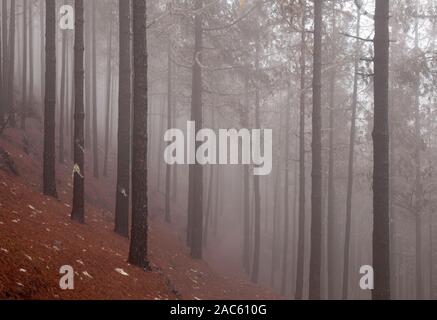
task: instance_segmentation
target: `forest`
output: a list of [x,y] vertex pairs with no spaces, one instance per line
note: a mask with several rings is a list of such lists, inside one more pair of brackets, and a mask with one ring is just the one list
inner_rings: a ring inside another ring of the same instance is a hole
[[[437,50],[436,46],[437,0],[55,0],[0,0],[0,299],[197,299],[342,300],[430,300],[437,299],[436,250],[437,177],[434,162],[437,158]],[[67,265],[74,269],[75,290],[59,289],[60,267]]]

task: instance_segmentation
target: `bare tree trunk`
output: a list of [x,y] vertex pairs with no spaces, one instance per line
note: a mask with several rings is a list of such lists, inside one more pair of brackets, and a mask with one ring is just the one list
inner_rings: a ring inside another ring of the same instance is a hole
[[[172,97],[172,64],[171,59],[172,43],[171,36],[169,33],[168,46],[168,55],[167,66],[168,70],[167,79],[167,129],[171,129],[172,123],[172,102],[173,104]],[[165,199],[165,220],[167,223],[171,223],[171,208],[170,204],[171,196],[171,172],[172,168],[168,163],[166,166]]]
[[46,5],[46,85],[44,119],[44,150],[43,173],[43,193],[48,196],[57,197],[56,185],[55,162],[55,116],[56,94],[56,10],[55,0],[47,0]]
[[7,102],[8,84],[7,80],[8,70],[7,71],[9,53],[8,48],[8,33],[7,20],[8,22],[7,2],[6,0],[2,0],[2,8],[1,35],[2,39],[1,58],[2,59],[1,63],[3,67],[0,74],[1,80],[1,101],[0,112],[1,112],[0,116],[0,122],[3,126],[4,117],[5,112],[6,114],[7,108]]
[[41,47],[40,56],[40,67],[41,73],[40,77],[41,77],[40,81],[41,95],[41,100],[45,99],[44,98],[45,90],[45,77],[44,73],[45,67],[45,57],[43,47],[44,49],[45,41],[44,19],[45,17],[44,13],[45,7],[45,0],[40,0],[39,6],[40,12],[40,49]]
[[[327,255],[327,265],[328,299],[335,299],[336,291],[336,276],[337,272],[336,268],[337,254],[335,239],[336,241],[336,232],[335,228],[336,218],[336,201],[335,178],[335,168],[334,133],[336,124],[335,121],[335,106],[336,83],[337,72],[336,67],[333,67],[330,72],[329,97],[329,149],[328,172],[328,190],[327,223],[328,246]],[[335,6],[335,2],[332,2],[332,32],[331,55],[331,63],[335,65],[337,54],[337,26]]]
[[15,65],[15,32],[16,10],[16,0],[11,0],[10,7],[10,15],[9,38],[9,56],[8,63],[9,65],[7,69],[8,73],[7,82],[11,88],[8,87],[7,96],[7,108],[9,120],[11,127],[15,127],[14,101],[14,87]]
[[[261,242],[261,226],[260,189],[260,185],[259,176],[255,174],[254,179],[255,214],[254,217],[254,246],[253,265],[251,277],[252,282],[257,283],[259,279],[260,250]],[[256,88],[255,101],[255,128],[261,128],[260,119],[260,99],[259,88],[257,84]],[[258,38],[256,41],[256,52],[255,65],[256,71],[259,71],[259,67],[260,43]]]
[[[91,99],[92,91],[92,31],[92,13],[89,9],[90,5],[91,5],[89,1],[87,1],[85,11],[85,40],[86,44],[85,55],[85,107],[86,109],[85,114],[86,114],[85,121],[85,145],[86,149],[90,149],[92,145],[91,136],[91,121],[92,117],[91,108],[92,103]],[[119,27],[123,29],[123,26]]]
[[[22,99],[21,122],[21,129],[25,131],[26,125],[26,116],[28,111],[27,90],[27,66],[28,58],[27,51],[28,53],[27,46],[28,42],[27,31],[28,31],[27,24],[27,18],[28,8],[29,1],[23,0],[23,58],[23,78]],[[47,23],[47,17],[45,22]],[[47,29],[46,33],[47,36]],[[46,11],[47,14],[47,8]]]
[[131,140],[131,82],[131,32],[132,28],[131,17],[131,1],[119,0],[119,21],[120,26],[119,35],[119,77],[118,118],[118,145],[117,168],[116,208],[115,215],[115,232],[124,237],[128,237],[129,206],[130,186]]
[[[7,92],[3,90],[4,80],[4,75],[2,67],[3,65],[3,49],[2,51],[3,43],[2,41],[3,39],[2,31],[3,27],[1,22],[0,25],[0,127],[3,127],[4,123],[5,110],[6,105],[5,104],[4,92]],[[4,21],[4,17],[2,16],[1,15],[2,21],[3,22]],[[2,4],[5,2],[2,0]]]
[[147,181],[147,133],[148,91],[147,76],[148,72],[147,51],[147,41],[146,0],[133,0],[133,35],[134,71],[133,90],[134,94],[133,109],[133,119],[132,170],[132,221],[131,238],[129,254],[129,263],[147,270],[149,269],[148,255],[148,212]]
[[60,163],[64,163],[64,137],[65,129],[64,131],[65,116],[66,102],[68,98],[66,95],[66,82],[67,78],[66,71],[66,67],[68,66],[67,53],[67,40],[68,42],[66,31],[62,31],[62,60],[61,64],[62,64],[61,68],[60,101],[59,137],[59,153],[58,158]]
[[[299,206],[298,229],[297,261],[296,272],[296,285],[295,300],[303,300],[304,268],[304,259],[305,249],[304,244],[305,240],[305,236],[306,190],[306,184],[305,180],[306,176],[305,169],[306,171],[305,160],[305,106],[306,66],[306,54],[305,50],[306,34],[304,30],[301,35],[300,62],[300,105],[299,148]],[[304,1],[301,27],[303,30],[306,24],[306,6]]]
[[34,104],[34,61],[33,56],[34,58],[33,31],[34,28],[33,23],[33,13],[32,9],[33,7],[33,3],[31,2],[29,6],[29,20],[28,25],[29,29],[28,33],[29,37],[29,93],[28,104],[29,102],[28,110],[33,112],[33,110],[31,110]]
[[92,106],[93,120],[92,124],[93,146],[93,174],[95,178],[99,178],[99,160],[98,137],[97,100],[97,56],[96,21],[96,1],[92,1],[92,57]]
[[284,296],[286,292],[287,276],[287,263],[288,251],[289,235],[290,213],[289,185],[290,165],[289,161],[290,153],[290,142],[291,127],[290,123],[291,117],[291,83],[290,81],[288,90],[289,90],[287,102],[286,106],[287,110],[286,112],[285,149],[285,166],[284,193],[284,235],[283,250],[282,254],[283,258],[282,272],[281,294]]
[[311,206],[312,215],[311,224],[311,246],[310,269],[309,298],[312,300],[319,300],[321,296],[321,245],[322,239],[321,235],[322,227],[322,196],[321,139],[321,92],[322,46],[322,0],[314,0],[314,31],[313,92],[312,137],[313,135],[312,148],[312,183]]
[[[358,40],[357,39],[356,52],[356,56],[354,64],[354,73],[353,92],[352,103],[351,124],[349,144],[348,173],[347,189],[346,212],[345,240],[344,245],[344,255],[343,278],[342,298],[344,300],[348,299],[349,283],[350,243],[352,218],[352,201],[354,178],[354,157],[355,151],[357,107],[358,101],[358,82],[359,62],[358,58],[359,50]],[[360,38],[360,29],[361,19],[360,10],[358,9],[356,36]]]
[[84,84],[84,29],[84,11],[83,0],[75,0],[75,31],[74,54],[74,94],[75,98],[74,129],[74,175],[73,198],[72,219],[85,224],[84,191],[84,181],[85,177],[84,162],[84,120],[85,116],[84,111],[84,94],[83,90]]
[[390,299],[390,259],[389,228],[390,224],[389,211],[389,143],[388,120],[388,94],[389,72],[389,2],[385,0],[376,0],[375,9],[375,35],[374,44],[375,48],[374,79],[374,98],[375,102],[373,139],[374,143],[374,161],[373,184],[373,213],[374,217],[373,242],[373,264],[375,275],[375,288],[372,292],[372,296],[374,300],[386,300]]
[[[195,259],[202,259],[203,215],[203,167],[194,159],[195,164],[190,166],[189,173],[189,196],[188,215],[189,219],[188,230],[188,242],[191,248],[191,257]],[[195,35],[194,58],[192,81],[191,119],[196,125],[196,133],[203,128],[202,86],[202,72],[201,68],[203,40],[202,21],[202,14],[196,14],[195,19]],[[196,0],[195,6],[195,10],[198,11],[203,7],[203,0]],[[196,150],[200,146],[200,142],[196,142]]]
[[110,125],[110,116],[112,99],[111,98],[112,93],[111,92],[112,68],[112,19],[110,19],[109,24],[109,37],[108,41],[107,64],[107,82],[106,86],[107,90],[106,97],[107,106],[105,124],[105,144],[104,163],[103,176],[106,177],[108,176],[108,166],[109,144],[109,139],[110,131],[109,133]]

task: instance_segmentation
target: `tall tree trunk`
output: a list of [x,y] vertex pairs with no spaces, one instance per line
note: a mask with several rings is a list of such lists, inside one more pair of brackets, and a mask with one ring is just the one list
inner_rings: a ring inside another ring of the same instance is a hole
[[[191,257],[195,259],[202,259],[203,217],[203,167],[194,159],[195,164],[190,166],[189,171],[189,196],[188,215],[189,219],[188,230],[188,239],[191,249]],[[201,68],[203,40],[202,21],[202,13],[195,14],[195,34],[194,57],[192,80],[191,119],[195,123],[196,129],[195,136],[202,129],[203,125],[202,90],[202,72]],[[200,11],[203,6],[203,0],[196,0],[195,7],[195,11]],[[196,144],[196,151],[201,143],[197,141]]]
[[299,147],[299,206],[298,229],[297,261],[296,272],[296,283],[295,300],[302,300],[303,298],[304,270],[305,258],[304,259],[305,249],[304,245],[305,237],[306,189],[305,191],[306,185],[305,178],[306,180],[305,151],[305,101],[306,93],[305,95],[306,77],[306,48],[305,44],[306,40],[306,34],[304,29],[306,24],[306,5],[304,1],[303,5],[303,9],[301,27],[303,31],[301,32],[300,65],[300,96],[299,100],[300,104]]
[[2,0],[2,14],[1,29],[2,27],[1,34],[2,38],[1,55],[2,60],[0,64],[2,64],[2,71],[0,74],[2,85],[1,91],[2,89],[1,102],[0,100],[1,105],[0,110],[3,110],[1,116],[0,122],[3,124],[4,117],[4,113],[6,113],[7,103],[8,84],[7,79],[8,70],[7,69],[8,63],[7,61],[9,56],[8,45],[8,30],[7,23],[8,19],[7,2],[6,0]]
[[148,102],[148,88],[147,77],[148,73],[147,48],[147,41],[146,0],[133,0],[133,37],[134,69],[133,92],[134,97],[133,106],[133,123],[132,166],[132,221],[131,238],[129,254],[129,263],[147,270],[149,269],[148,254],[148,218],[147,175],[147,124]]
[[[334,66],[331,70],[329,76],[330,80],[329,89],[329,149],[328,172],[328,190],[327,223],[328,246],[327,251],[327,265],[328,299],[332,300],[335,299],[337,283],[336,278],[337,271],[336,269],[337,253],[335,240],[337,239],[335,227],[336,219],[336,201],[335,178],[335,167],[334,134],[336,124],[335,121],[335,113],[336,101],[335,97],[336,91],[336,84],[337,68]],[[335,2],[332,2],[332,24],[331,63],[335,66],[337,53],[337,25],[335,6]]]
[[99,160],[98,137],[98,129],[97,106],[97,57],[96,20],[96,1],[92,1],[92,57],[92,115],[93,113],[92,122],[93,154],[93,174],[95,178],[99,178]]
[[33,6],[33,2],[31,2],[29,6],[29,19],[28,24],[29,32],[28,30],[29,42],[29,83],[28,112],[33,112],[32,108],[34,104],[34,61],[33,56],[34,58],[33,31],[34,28],[33,23],[33,12],[32,10]]
[[[245,165],[243,174],[244,202],[244,216],[243,239],[243,266],[244,270],[248,275],[250,272],[250,211],[250,184],[249,186],[250,178],[250,165]],[[243,113],[243,118],[242,125],[247,128],[249,127],[249,78],[246,74],[245,79],[245,109]]]
[[9,51],[8,66],[7,71],[8,69],[8,75],[7,82],[10,87],[7,92],[7,107],[9,122],[12,127],[15,127],[14,101],[14,87],[15,65],[15,38],[16,4],[16,0],[11,0],[10,7],[10,15],[9,38]]
[[[91,2],[87,0],[85,10],[85,41],[86,45],[85,54],[85,112],[85,148],[90,149],[92,145],[91,134],[91,125],[92,115],[91,111],[92,107],[92,97],[91,99],[92,91],[92,21],[92,10],[90,10]],[[121,29],[125,26],[120,26]],[[129,2],[130,0],[125,1]]]
[[[257,283],[259,279],[259,273],[261,238],[261,227],[260,188],[260,180],[258,175],[254,175],[254,195],[255,199],[254,230],[254,246],[253,265],[251,277],[252,282]],[[257,83],[256,87],[255,100],[255,128],[261,128],[260,117],[260,98],[259,87]],[[259,71],[260,63],[259,59],[260,53],[260,41],[258,38],[256,41],[256,48],[255,67],[257,72]]]
[[[344,246],[344,259],[343,272],[342,295],[343,300],[348,299],[349,281],[350,246],[352,215],[352,200],[354,180],[354,157],[355,151],[356,129],[356,120],[358,100],[358,83],[359,61],[359,45],[357,40],[355,53],[356,55],[354,65],[354,71],[353,94],[352,101],[351,124],[349,144],[348,173],[347,188],[346,211],[345,237]],[[358,9],[356,36],[360,38],[360,29],[361,19],[360,10]]]
[[[23,0],[23,57],[23,78],[22,99],[21,122],[21,129],[25,131],[26,125],[26,116],[28,111],[27,80],[27,68],[28,56],[27,51],[28,37],[27,30],[28,32],[27,23],[27,17],[29,1]],[[47,27],[47,16],[46,18],[46,29]],[[47,37],[47,29],[46,31],[46,39]],[[46,11],[47,14],[47,8]],[[46,46],[47,49],[47,43]],[[47,71],[47,66],[46,69]]]
[[374,129],[373,133],[374,151],[373,196],[373,213],[374,217],[373,240],[373,261],[375,288],[372,292],[372,296],[374,300],[386,300],[390,299],[390,261],[389,228],[390,223],[389,212],[389,143],[388,120],[388,94],[389,72],[389,2],[385,0],[376,0],[375,7],[375,32],[374,45],[375,49],[374,78]]
[[57,197],[56,185],[55,162],[55,117],[56,95],[56,7],[55,0],[47,0],[46,5],[46,85],[44,119],[44,146],[43,181],[43,193],[48,196]]
[[311,224],[311,248],[310,267],[309,298],[312,300],[319,300],[321,296],[321,246],[322,238],[321,234],[322,228],[322,217],[321,213],[322,201],[322,189],[321,146],[321,93],[322,45],[322,0],[314,0],[314,38],[313,77],[313,103],[312,126],[312,183],[311,206],[312,215]]
[[75,97],[74,101],[75,105],[74,114],[74,175],[73,198],[72,219],[85,224],[84,190],[84,181],[85,177],[84,162],[84,120],[85,116],[84,111],[84,60],[84,11],[83,0],[75,0],[75,25],[74,60],[74,88],[73,92]]
[[119,0],[119,75],[118,120],[118,144],[117,167],[116,207],[115,214],[115,232],[124,237],[128,237],[128,233],[130,182],[131,143],[131,48],[131,32],[132,28],[131,21],[131,0]]
[[67,36],[66,31],[62,31],[62,56],[61,67],[60,102],[60,106],[59,143],[59,153],[58,157],[60,163],[64,163],[64,135],[65,129],[64,131],[65,116],[66,102],[68,98],[66,95],[66,83],[67,77],[66,73],[67,59]]
[[40,12],[40,49],[41,47],[40,54],[40,68],[41,72],[40,77],[41,100],[45,99],[44,98],[45,90],[45,77],[44,73],[45,67],[45,58],[44,51],[43,49],[45,44],[44,27],[44,21],[45,17],[44,12],[45,8],[45,0],[40,0],[39,6]]
[[110,121],[111,105],[112,101],[111,96],[112,95],[111,91],[112,69],[112,19],[110,19],[109,26],[109,33],[107,59],[107,77],[106,90],[107,88],[106,96],[106,100],[107,106],[105,124],[105,138],[104,161],[103,176],[106,177],[108,176],[108,163],[109,149]]
[[[171,35],[169,34],[168,44],[167,69],[168,67],[167,80],[167,129],[171,129],[172,123],[172,69],[171,56],[172,46]],[[171,189],[171,166],[167,164],[166,166],[165,199],[165,220],[167,223],[171,223],[171,208],[170,204],[171,194],[170,195]]]
[[[4,79],[3,74],[4,76],[2,65],[3,67],[3,51],[2,49],[3,45],[2,38],[3,40],[2,31],[2,23],[0,23],[0,126],[3,126],[4,122],[4,117],[6,112],[5,107],[6,107],[5,102],[4,92],[3,87],[4,83]],[[3,22],[3,16],[1,16],[2,20]],[[5,1],[2,1],[2,5],[3,3]]]
[[291,127],[290,123],[291,117],[291,79],[289,79],[290,82],[288,90],[289,90],[287,102],[286,106],[287,110],[286,112],[285,149],[285,163],[284,196],[284,237],[282,257],[283,259],[282,272],[281,294],[284,296],[286,292],[287,278],[287,271],[289,235],[290,213],[289,185],[290,163],[289,159],[290,155],[290,141]]

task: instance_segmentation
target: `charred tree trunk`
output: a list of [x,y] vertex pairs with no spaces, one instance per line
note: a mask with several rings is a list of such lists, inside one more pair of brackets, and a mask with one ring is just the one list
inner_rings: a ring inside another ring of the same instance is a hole
[[119,75],[118,128],[118,145],[117,168],[116,208],[115,215],[115,232],[124,237],[128,237],[128,233],[130,182],[131,143],[131,48],[131,4],[130,0],[119,0],[119,21],[120,26],[119,35]]
[[55,117],[56,95],[56,7],[55,0],[47,0],[46,5],[46,85],[44,119],[44,146],[43,181],[43,193],[48,196],[57,197],[55,167]]
[[383,0],[376,0],[375,9],[375,35],[374,44],[375,48],[374,77],[374,129],[373,133],[374,151],[373,196],[373,214],[374,218],[373,239],[373,261],[375,288],[372,292],[372,296],[374,300],[386,300],[390,299],[390,263],[389,228],[390,224],[389,211],[389,141],[388,118],[388,95],[389,71],[389,1]]
[[[305,105],[306,65],[306,34],[303,30],[301,34],[300,63],[300,116],[299,123],[300,121],[299,130],[299,202],[298,233],[297,256],[296,279],[296,283],[295,300],[303,300],[304,268],[304,257],[305,249],[304,245],[305,239],[306,192],[305,154]],[[305,3],[304,4],[301,27],[304,31],[304,29],[306,24]]]
[[84,60],[84,11],[83,0],[75,0],[75,25],[74,60],[74,91],[75,101],[74,116],[74,175],[73,198],[72,219],[85,224],[84,191],[84,181],[85,177],[84,162],[84,120],[85,116],[84,111]]
[[319,300],[321,296],[321,271],[322,219],[321,210],[322,212],[322,173],[321,162],[322,158],[321,151],[321,95],[322,51],[322,0],[314,0],[314,38],[313,77],[313,103],[312,126],[312,183],[311,206],[312,217],[311,222],[311,248],[310,267],[309,298],[312,300]]
[[148,102],[148,85],[147,81],[148,71],[147,37],[146,6],[146,0],[133,0],[133,51],[134,55],[133,60],[134,71],[133,90],[134,99],[133,104],[133,123],[132,166],[132,221],[131,238],[129,254],[129,263],[147,270],[149,269],[148,252],[148,223],[147,170],[147,124]]

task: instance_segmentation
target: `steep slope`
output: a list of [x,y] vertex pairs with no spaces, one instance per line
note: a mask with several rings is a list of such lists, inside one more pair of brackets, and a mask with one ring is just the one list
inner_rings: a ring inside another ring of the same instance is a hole
[[[127,264],[128,241],[114,234],[113,229],[111,206],[113,195],[114,177],[100,180],[87,179],[87,201],[86,206],[87,224],[80,225],[70,220],[71,182],[71,163],[57,166],[59,200],[51,199],[42,195],[40,182],[41,176],[41,129],[37,123],[32,123],[26,137],[21,131],[8,129],[0,139],[0,146],[8,151],[17,168],[19,177],[5,168],[0,169],[0,299],[261,299],[273,299],[277,297],[268,291],[257,287],[238,277],[226,277],[215,272],[205,262],[191,260],[177,233],[172,227],[163,223],[162,215],[151,211],[151,232],[150,239],[152,271],[148,273]],[[64,291],[59,288],[60,277],[59,270],[62,265],[71,265],[75,271],[75,290]]]

